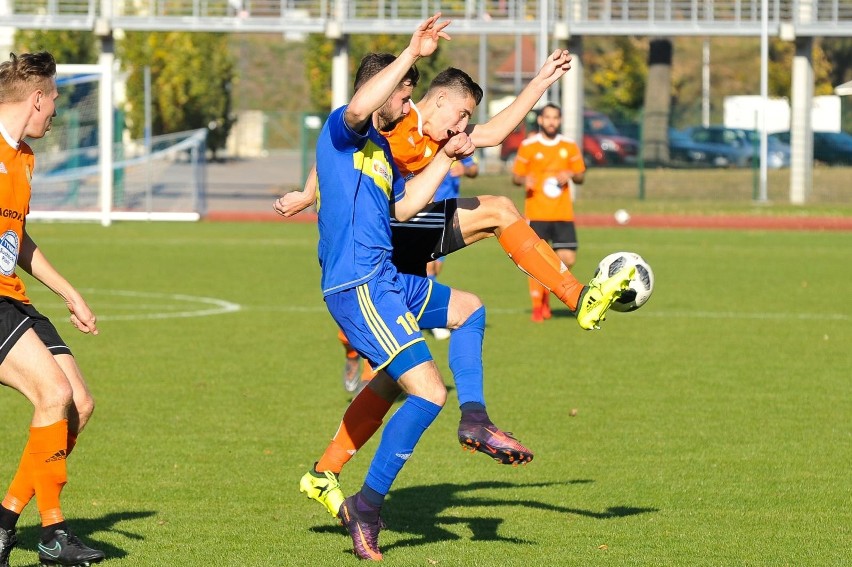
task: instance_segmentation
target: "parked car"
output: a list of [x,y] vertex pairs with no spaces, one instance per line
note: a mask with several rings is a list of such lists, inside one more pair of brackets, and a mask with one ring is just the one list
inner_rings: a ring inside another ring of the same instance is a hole
[[672,128],[668,130],[669,150],[669,156],[671,161],[693,164],[713,164],[715,155],[716,148],[693,141],[689,133]]
[[[608,116],[596,111],[584,110],[584,134],[581,148],[586,166],[599,166],[632,163],[636,161],[638,150],[638,142],[634,139],[620,135],[610,120]],[[502,160],[508,164],[512,162],[522,141],[530,135],[537,132],[536,112],[529,113],[524,121],[502,143],[500,156]]]
[[[852,134],[844,132],[813,132],[813,156],[814,160],[830,165],[852,165]],[[790,131],[777,133],[778,138],[789,144],[790,142]]]
[[707,156],[709,164],[719,167],[746,167],[751,165],[755,154],[754,148],[742,130],[718,126],[702,127],[690,127],[686,131],[692,141],[701,144],[708,149],[712,149],[713,153]]
[[[789,144],[781,139],[775,132],[767,135],[767,167],[776,169],[790,166],[791,149]],[[756,150],[759,149],[760,141],[760,132],[753,130],[745,130],[749,141]]]
[[[584,142],[583,146],[584,156],[587,162],[593,162],[602,165],[608,165],[631,164],[637,162],[639,143],[636,139],[625,136],[617,129],[607,115],[593,110],[585,110],[583,116]],[[603,164],[596,161],[601,154],[603,158]]]

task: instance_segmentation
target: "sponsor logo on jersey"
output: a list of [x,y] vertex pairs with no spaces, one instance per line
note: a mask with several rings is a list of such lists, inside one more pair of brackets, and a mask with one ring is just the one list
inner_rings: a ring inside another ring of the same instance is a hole
[[10,277],[13,273],[17,262],[19,247],[19,238],[17,233],[12,230],[7,230],[0,238],[0,273]]
[[2,208],[0,211],[0,217],[6,218],[10,218],[14,220],[24,220],[24,214],[19,211],[14,210],[6,208]]

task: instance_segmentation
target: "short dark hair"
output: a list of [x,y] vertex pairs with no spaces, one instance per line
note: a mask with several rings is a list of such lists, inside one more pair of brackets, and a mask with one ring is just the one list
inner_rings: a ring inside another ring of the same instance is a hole
[[24,101],[35,89],[52,90],[52,82],[56,72],[56,63],[54,57],[47,51],[33,53],[24,53],[18,56],[11,52],[9,61],[0,62],[0,103]]
[[542,115],[545,109],[551,108],[555,110],[559,113],[560,117],[562,114],[561,107],[555,103],[551,102],[548,102],[542,107],[538,110],[538,116]]
[[473,97],[477,106],[481,102],[483,95],[483,90],[468,74],[461,70],[456,68],[450,67],[436,75],[430,84],[429,90],[444,88],[469,95]]
[[[363,57],[355,76],[354,89],[356,91],[372,78],[392,63],[397,57],[388,53],[369,53]],[[419,72],[413,64],[401,82],[410,81],[412,87],[416,86],[419,80]]]

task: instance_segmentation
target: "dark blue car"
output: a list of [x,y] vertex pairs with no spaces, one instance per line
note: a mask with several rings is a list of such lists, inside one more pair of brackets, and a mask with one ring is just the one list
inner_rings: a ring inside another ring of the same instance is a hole
[[[830,165],[852,165],[852,134],[844,132],[813,132],[813,154],[814,160]],[[790,131],[778,133],[778,137],[789,144],[790,142]]]

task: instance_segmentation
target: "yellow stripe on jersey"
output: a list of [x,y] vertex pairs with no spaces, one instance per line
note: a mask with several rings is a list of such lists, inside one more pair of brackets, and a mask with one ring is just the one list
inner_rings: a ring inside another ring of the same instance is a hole
[[391,331],[387,327],[375,308],[369,295],[368,284],[361,284],[356,289],[360,309],[364,318],[377,340],[388,355],[392,356],[399,352],[401,348],[398,342]]
[[353,167],[371,178],[380,189],[390,198],[392,190],[393,174],[393,170],[383,149],[373,142],[369,140],[362,150],[353,154]]
[[429,286],[426,298],[422,305],[420,310],[418,313],[416,318],[418,323],[422,316],[425,310],[429,303],[433,289],[433,285],[434,281],[430,279],[429,282]]

